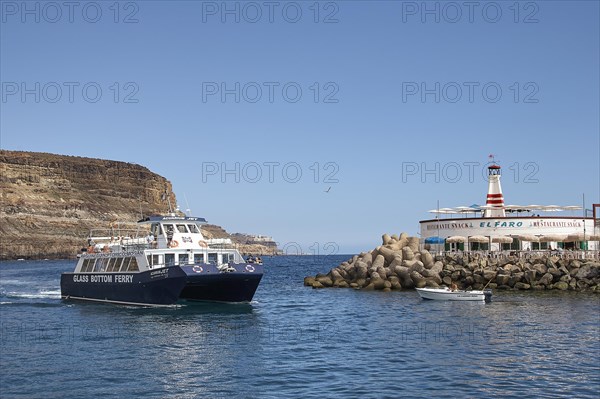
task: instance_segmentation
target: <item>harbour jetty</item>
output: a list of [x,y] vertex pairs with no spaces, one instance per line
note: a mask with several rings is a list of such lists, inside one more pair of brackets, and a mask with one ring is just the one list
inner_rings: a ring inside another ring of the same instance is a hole
[[488,252],[462,252],[433,254],[427,249],[427,245],[421,247],[419,237],[410,237],[405,232],[399,236],[386,234],[382,235],[382,244],[371,251],[356,255],[332,269],[328,273],[305,277],[303,285],[315,288],[325,288],[330,287],[385,291],[431,287],[450,286],[453,282],[461,289],[479,290],[485,287],[494,289],[513,290],[568,290],[600,292],[600,261],[596,250],[590,257],[579,257],[577,252],[567,253],[553,253],[549,251],[516,252],[511,254]]

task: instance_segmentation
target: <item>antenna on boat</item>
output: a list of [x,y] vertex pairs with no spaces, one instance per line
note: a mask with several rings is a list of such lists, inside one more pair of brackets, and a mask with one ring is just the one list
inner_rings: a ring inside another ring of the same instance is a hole
[[141,221],[144,218],[142,208],[141,194],[138,198],[139,202],[140,219]]
[[191,209],[190,209],[186,194],[184,192],[184,199],[186,203],[186,210],[187,216],[191,216]]
[[171,214],[173,214],[172,204],[171,203],[170,198],[168,194],[166,188],[165,191],[162,196],[163,201],[166,200],[168,204],[168,212]]

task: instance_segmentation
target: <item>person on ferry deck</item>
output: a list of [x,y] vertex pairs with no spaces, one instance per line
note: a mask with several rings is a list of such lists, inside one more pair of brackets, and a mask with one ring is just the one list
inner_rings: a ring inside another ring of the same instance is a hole
[[167,236],[168,246],[170,246],[173,236],[174,233],[173,228],[172,226],[169,226],[167,230]]

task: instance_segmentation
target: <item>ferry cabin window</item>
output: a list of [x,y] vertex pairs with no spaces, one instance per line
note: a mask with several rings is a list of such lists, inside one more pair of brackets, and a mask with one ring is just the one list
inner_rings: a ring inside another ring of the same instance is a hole
[[172,253],[168,254],[165,254],[165,265],[168,266],[173,266],[175,263],[175,255]]
[[224,253],[223,255],[222,253],[222,262],[223,264],[228,263],[233,261],[233,254]]
[[92,259],[94,258],[90,259],[85,259],[83,262],[82,269],[81,267],[81,272],[90,272],[93,270],[95,262],[96,259]]
[[107,258],[98,258],[96,262],[94,267],[93,272],[105,272],[106,270],[106,266],[109,259]]
[[123,269],[121,268],[124,266],[122,266],[126,258],[118,258],[117,262],[114,267],[114,272],[118,272]]
[[160,225],[157,223],[155,223],[151,225],[151,233],[155,238],[159,236],[161,234]]
[[131,259],[130,257],[125,257],[121,266],[120,271],[123,272],[127,271],[128,266]]
[[199,231],[196,225],[194,224],[189,224],[187,225],[190,232],[190,233],[195,234],[199,234]]
[[91,262],[90,263],[88,267],[87,272],[91,272],[90,273],[95,271],[96,263],[100,261],[99,259],[93,259],[89,261]]
[[[107,268],[107,272],[113,272],[115,268],[117,261],[121,262],[121,258],[110,258],[108,264]],[[119,267],[120,265],[119,263]]]
[[194,254],[194,263],[204,263],[204,254]]
[[156,266],[160,265],[160,255],[147,255],[147,259],[148,265]]
[[179,265],[184,265],[189,263],[189,255],[187,254],[180,254],[179,253],[178,258]]
[[135,257],[131,257],[131,259],[128,266],[127,271],[139,271],[137,260]]
[[188,233],[187,229],[185,224],[177,224],[176,226],[179,233]]
[[108,258],[106,261],[105,270],[106,272],[110,272],[112,267],[114,266],[114,263],[116,258]]
[[206,263],[213,264],[217,264],[218,260],[218,256],[217,253],[209,253],[208,256],[208,262]]

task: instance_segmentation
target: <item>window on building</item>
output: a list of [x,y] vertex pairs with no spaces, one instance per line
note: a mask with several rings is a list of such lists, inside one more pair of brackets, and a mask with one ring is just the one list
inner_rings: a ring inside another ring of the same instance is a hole
[[489,243],[485,243],[473,242],[469,244],[471,244],[471,250],[477,251],[478,250],[488,250],[489,248]]

